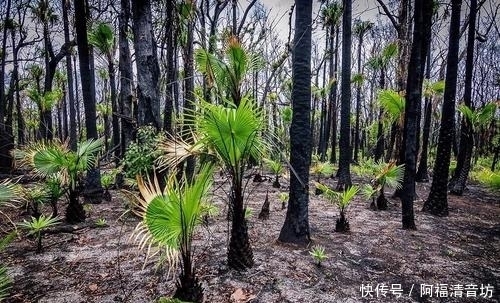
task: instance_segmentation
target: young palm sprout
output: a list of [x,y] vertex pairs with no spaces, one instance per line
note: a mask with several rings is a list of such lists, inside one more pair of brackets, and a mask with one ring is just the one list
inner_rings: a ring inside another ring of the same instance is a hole
[[147,248],[149,254],[155,247],[165,254],[167,261],[173,269],[180,265],[181,271],[177,283],[177,288],[174,297],[184,301],[203,302],[203,290],[197,278],[193,260],[192,240],[195,229],[202,221],[203,206],[207,201],[208,192],[212,183],[213,166],[209,165],[204,165],[199,173],[190,184],[184,175],[179,182],[174,172],[170,174],[167,185],[163,192],[156,179],[153,183],[145,182],[138,174],[138,184],[140,192],[143,198],[140,202],[138,213],[142,220],[135,229],[135,238],[138,242],[140,248]]
[[284,171],[284,168],[281,162],[272,160],[270,159],[264,158],[263,160],[264,162],[275,176],[275,178],[272,185],[274,188],[279,188],[282,186],[279,182],[279,178]]
[[59,224],[59,218],[46,217],[43,215],[41,215],[37,218],[32,216],[30,221],[25,220],[18,225],[28,230],[28,234],[34,234],[36,238],[37,242],[37,248],[36,252],[39,253],[42,251],[42,237],[41,232],[46,229],[52,226]]
[[337,192],[333,190],[329,187],[325,185],[320,183],[316,183],[316,186],[322,190],[323,194],[328,200],[331,203],[336,205],[339,209],[340,214],[340,218],[337,219],[335,231],[340,232],[345,232],[350,230],[349,223],[346,217],[346,211],[352,200],[359,190],[359,186],[352,186],[347,189],[343,192]]
[[401,188],[404,172],[404,164],[398,166],[393,162],[388,164],[382,163],[377,164],[375,175],[371,182],[371,184],[364,187],[363,192],[366,197],[372,199],[370,207],[373,209],[386,210],[388,206],[388,203],[384,193],[385,186],[397,189]]

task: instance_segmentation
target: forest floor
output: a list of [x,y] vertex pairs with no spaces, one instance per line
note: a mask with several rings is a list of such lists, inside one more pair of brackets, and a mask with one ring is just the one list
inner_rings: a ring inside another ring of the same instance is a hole
[[[334,231],[338,210],[321,196],[311,195],[309,211],[312,245],[323,245],[329,258],[318,267],[309,253],[310,248],[301,248],[279,243],[277,239],[286,214],[278,198],[280,190],[272,188],[270,182],[256,183],[250,182],[251,195],[247,205],[254,210],[249,220],[249,231],[256,266],[242,273],[229,269],[226,264],[226,248],[228,241],[228,223],[226,219],[225,199],[221,190],[216,191],[212,201],[220,208],[220,213],[199,229],[195,236],[195,259],[199,279],[204,285],[205,302],[459,302],[499,302],[500,254],[500,193],[489,191],[477,185],[469,185],[469,189],[462,197],[450,196],[449,201],[450,215],[444,218],[436,217],[420,211],[429,191],[430,183],[417,184],[418,199],[415,203],[417,231],[401,230],[401,208],[399,200],[389,198],[389,209],[385,211],[373,211],[366,200],[358,195],[348,211],[351,231],[347,233],[338,233]],[[44,252],[36,255],[34,240],[25,238],[15,240],[0,256],[1,260],[8,265],[10,274],[14,281],[11,296],[5,302],[152,302],[159,297],[172,295],[175,288],[175,281],[171,278],[167,279],[166,271],[159,268],[153,257],[145,262],[145,254],[129,239],[139,219],[129,214],[124,215],[127,203],[120,192],[112,191],[113,201],[90,205],[87,222],[105,219],[109,226],[101,228],[92,225],[72,232],[44,235]],[[265,221],[257,219],[267,191],[271,204],[270,218]],[[23,217],[17,211],[11,213],[14,221],[22,221]],[[2,221],[1,226],[5,231],[7,223]],[[360,179],[354,178],[353,183],[362,183]],[[330,179],[326,181],[333,185],[336,181]],[[431,295],[420,290],[432,290]],[[217,180],[214,187],[222,182]],[[280,191],[287,192],[286,186]]]

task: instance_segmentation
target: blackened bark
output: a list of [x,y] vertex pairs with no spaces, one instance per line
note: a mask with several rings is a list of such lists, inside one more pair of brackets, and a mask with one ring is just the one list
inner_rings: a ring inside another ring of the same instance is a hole
[[[331,110],[331,116],[329,120],[332,124],[331,131],[331,148],[330,163],[336,163],[337,161],[336,151],[337,141],[337,93],[338,82],[336,78],[334,83],[329,95]],[[331,54],[329,76],[330,74],[330,79],[337,77],[338,65],[339,36],[339,28],[335,25],[335,55],[333,60],[333,49]],[[333,37],[331,37],[330,45],[331,49],[333,46]],[[333,68],[331,67],[333,64]],[[333,31],[333,25],[332,28]]]
[[424,74],[425,60],[430,40],[432,17],[432,12],[433,0],[424,0],[415,2],[413,41],[408,69],[407,88],[407,94],[405,110],[404,137],[405,135],[405,169],[402,190],[400,194],[402,205],[402,221],[403,229],[416,229],[414,218],[413,203],[415,195],[415,181],[417,154],[417,147],[419,140],[419,134],[418,129],[419,125],[422,91],[422,86]]
[[352,185],[350,170],[351,151],[350,136],[351,129],[350,126],[351,102],[351,59],[352,37],[352,0],[344,0],[343,3],[342,40],[342,64],[341,87],[341,111],[340,134],[339,146],[340,150],[339,155],[339,168],[337,174],[339,178],[337,185],[337,190],[342,191]]
[[311,95],[311,37],[312,15],[312,1],[296,1],[296,6],[295,33],[292,54],[292,74],[293,79],[292,94],[292,106],[293,114],[290,129],[290,163],[294,171],[290,172],[290,186],[288,206],[285,221],[280,232],[279,241],[293,244],[306,245],[310,242],[310,235],[308,215],[309,193],[309,168],[311,160],[312,144],[310,129]]
[[232,207],[232,224],[230,240],[228,252],[228,266],[239,271],[240,271],[253,267],[254,263],[253,257],[253,253],[249,238],[247,224],[245,216],[244,199],[242,189],[242,179],[238,180],[233,180],[232,185],[230,203]]
[[[383,131],[383,112],[384,114],[382,107],[380,107],[378,115],[377,136],[376,146],[375,150],[374,159],[377,162],[381,159],[383,158],[385,138]],[[383,66],[380,71],[380,76],[379,83],[380,89],[384,89],[385,87],[385,69]]]
[[157,56],[157,49],[153,34],[152,25],[151,0],[132,0],[133,31],[137,73],[137,87],[138,109],[138,126],[150,124],[158,130],[162,129],[161,128],[159,89],[159,75],[160,71]]
[[[450,182],[450,194],[462,195],[464,190],[471,167],[471,163],[474,140],[473,126],[470,121],[467,121],[465,117],[462,117],[460,132],[460,145],[457,160],[457,166]],[[472,101],[472,82],[474,66],[474,55],[475,33],[475,29],[477,9],[477,0],[471,0],[470,5],[469,23],[467,47],[465,71],[464,98],[464,104],[473,110],[474,110],[474,105]]]
[[447,200],[448,182],[451,148],[453,137],[455,121],[455,103],[458,65],[458,56],[460,36],[460,20],[461,0],[452,0],[452,8],[449,39],[449,48],[447,58],[447,62],[445,88],[443,99],[441,122],[437,151],[432,184],[429,195],[423,206],[423,211],[440,216],[448,216],[448,202]]
[[[95,90],[95,84],[93,81],[93,75],[91,71],[91,61],[87,33],[87,19],[88,13],[85,1],[74,0],[75,14],[75,23],[79,62],[80,64],[80,74],[85,116],[85,122],[87,139],[97,139],[98,137],[96,122],[96,113]],[[96,168],[91,168],[87,173],[86,187],[85,191],[89,198],[99,200],[102,195],[103,190],[100,181],[100,171],[98,167]]]
[[[13,136],[6,130],[5,125],[5,114],[7,105],[5,93],[4,79],[5,73],[5,67],[6,55],[1,55],[0,76],[0,173],[7,173],[11,170],[12,162],[12,158],[10,152],[14,147]],[[2,54],[6,53],[7,32],[9,28],[8,26],[3,26],[2,48],[1,50]],[[11,0],[8,0],[6,4],[6,12],[4,23],[5,25],[10,18]]]
[[[183,48],[184,70],[184,119],[189,119],[195,107],[194,80],[193,43],[194,35],[193,37],[194,25],[194,17],[190,16],[186,21],[186,44]],[[195,165],[195,158],[191,156],[187,158],[185,168],[186,178],[190,183],[194,175]],[[193,142],[192,131],[191,127],[188,123],[184,123],[183,132],[184,140],[191,143]],[[241,100],[233,100],[235,104],[239,104]]]
[[120,83],[120,90],[119,95],[120,101],[121,133],[121,154],[124,154],[128,145],[132,142],[135,123],[132,106],[132,84],[133,78],[131,57],[127,33],[128,33],[130,14],[130,0],[121,0],[121,10],[119,18],[119,61]]
[[166,76],[167,75],[166,83],[167,81],[165,95],[166,97],[164,113],[164,121],[163,126],[165,131],[172,134],[172,119],[174,104],[174,83],[176,82],[177,68],[177,63],[175,59],[175,55],[177,50],[175,46],[176,34],[175,26],[176,22],[175,15],[176,17],[176,8],[175,1],[171,0],[167,0],[166,4],[167,14],[167,23],[166,27],[167,43],[167,54],[166,56],[167,64]]
[[[431,97],[425,97],[424,114],[424,121],[423,130],[422,147],[421,154],[419,164],[416,175],[416,182],[428,182],[429,178],[428,173],[428,152],[429,140],[431,124],[432,105],[432,101]],[[431,43],[429,43],[429,46],[426,63],[426,79],[430,80],[431,65],[431,49],[430,47]]]

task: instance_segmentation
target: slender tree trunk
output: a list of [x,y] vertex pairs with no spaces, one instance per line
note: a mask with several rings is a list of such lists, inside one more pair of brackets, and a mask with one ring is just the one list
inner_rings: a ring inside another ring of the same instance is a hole
[[[0,172],[4,173],[8,173],[11,169],[12,165],[12,157],[10,152],[14,147],[14,142],[13,136],[8,133],[5,127],[5,115],[7,106],[4,83],[5,83],[5,68],[6,56],[2,54],[1,58],[0,73]],[[3,25],[3,32],[1,53],[6,55],[6,45],[8,34],[7,36],[8,27]],[[7,0],[6,6],[6,10],[5,21],[6,21],[10,18],[11,0]],[[7,22],[4,22],[5,25]]]
[[[190,16],[186,21],[186,44],[183,51],[184,67],[184,120],[189,119],[195,107],[194,80],[193,43],[194,35],[193,37],[194,25],[194,17]],[[195,165],[195,158],[191,156],[187,158],[186,163],[185,171],[188,182],[191,182],[194,175]],[[188,142],[193,142],[192,130],[188,123],[184,123],[184,139]],[[235,104],[239,104],[239,100],[234,100]]]
[[[360,127],[361,95],[361,91],[362,83],[358,83],[356,87],[356,111],[355,126],[354,145],[354,149],[353,160],[355,163],[359,163],[359,159],[360,137]],[[357,70],[358,75],[362,74],[361,58],[361,54],[364,35],[364,31],[359,33],[358,47]]]
[[[337,97],[338,79],[336,79],[330,92],[330,99],[332,110],[331,122],[332,124],[331,144],[331,148],[330,163],[336,163],[337,161],[336,151],[337,141]],[[334,77],[337,78],[338,66],[338,61],[339,39],[339,31],[338,27],[335,27],[335,49],[334,62],[332,58],[329,64],[335,66],[330,71],[330,80]],[[333,40],[331,42],[333,45]]]
[[307,245],[310,241],[310,235],[308,214],[309,192],[309,168],[311,160],[312,144],[310,129],[311,93],[311,43],[312,1],[302,1],[296,0],[296,6],[295,33],[292,54],[292,75],[293,79],[292,94],[292,106],[293,114],[290,129],[290,144],[291,148],[290,163],[293,169],[290,173],[290,188],[287,214],[279,236],[279,241],[303,245]]
[[[473,126],[470,121],[467,121],[465,117],[462,117],[460,132],[460,145],[457,160],[457,165],[449,185],[450,193],[461,196],[463,193],[471,167],[471,163],[474,140]],[[470,4],[469,25],[468,33],[466,62],[465,69],[464,104],[473,110],[474,110],[474,105],[472,101],[472,83],[474,64],[474,54],[475,34],[477,7],[477,0],[471,0]]]
[[[432,97],[425,97],[424,114],[424,123],[423,130],[422,147],[420,159],[418,169],[416,175],[416,182],[428,182],[429,178],[428,173],[428,151],[430,131],[431,127],[432,109]],[[429,81],[430,78],[431,66],[431,47],[429,42],[429,46],[428,53],[426,63],[426,77]]]
[[167,34],[167,53],[166,57],[167,63],[167,69],[166,73],[167,77],[166,81],[167,81],[165,94],[166,98],[164,112],[164,122],[163,126],[165,131],[172,134],[172,128],[174,101],[174,84],[177,79],[177,67],[176,63],[175,56],[177,50],[174,46],[174,41],[176,38],[176,32],[175,28],[176,20],[176,6],[174,0],[167,0],[166,4],[167,14],[167,19],[168,19],[166,28]]
[[152,23],[151,4],[151,0],[132,0],[133,31],[134,35],[134,43],[137,72],[137,87],[138,109],[138,126],[152,124],[157,130],[161,129],[159,89],[158,81],[160,72],[158,62],[156,48],[156,43],[153,36]]
[[424,75],[425,61],[430,40],[432,20],[432,14],[433,0],[424,0],[415,3],[413,41],[408,69],[407,88],[407,94],[405,110],[404,135],[406,137],[405,144],[405,170],[401,195],[402,207],[402,221],[403,229],[416,229],[414,220],[413,203],[415,196],[415,181],[417,154],[417,147],[419,140],[419,134],[418,130],[420,117],[422,90],[422,86]]
[[[382,107],[380,107],[378,115],[377,134],[377,138],[375,152],[374,159],[376,162],[381,161],[379,160],[383,158],[384,150],[384,146],[385,140],[383,130],[383,112],[384,114]],[[385,87],[385,68],[382,67],[380,71],[380,76],[379,83],[380,89],[384,89]]]
[[[77,124],[76,105],[76,101],[74,97],[74,83],[73,76],[72,55],[68,52],[66,55],[66,63],[67,83],[68,89],[67,93],[68,97],[69,115],[69,140],[70,148],[75,151],[77,147]],[[63,0],[63,15],[65,15],[64,20],[64,29],[65,43],[69,42],[69,32],[67,10],[69,10],[69,0]]]
[[352,38],[352,0],[344,0],[343,5],[342,38],[342,64],[341,87],[341,111],[340,138],[339,145],[340,149],[339,162],[337,190],[343,191],[351,186],[352,184],[350,172],[351,148],[350,135],[351,129],[350,125],[351,103],[351,60]]
[[[95,84],[93,81],[91,70],[91,62],[89,46],[87,36],[87,19],[88,13],[85,1],[74,0],[75,12],[75,20],[76,34],[80,67],[80,74],[85,115],[85,122],[87,139],[98,139],[96,120],[96,113],[95,90]],[[100,171],[98,167],[96,168],[91,168],[87,173],[86,187],[85,192],[88,197],[95,200],[94,202],[100,201],[103,191],[100,181]]]
[[108,56],[108,71],[110,84],[111,104],[111,110],[112,138],[112,148],[116,149],[114,150],[114,162],[117,167],[122,156],[121,149],[116,147],[121,146],[120,139],[120,127],[119,118],[118,114],[120,113],[119,105],[117,101],[117,96],[116,77],[115,68],[112,56]]
[[133,139],[134,135],[133,135],[136,122],[133,115],[132,101],[133,97],[132,90],[133,77],[131,57],[128,39],[128,31],[130,15],[130,0],[121,0],[121,10],[119,18],[119,61],[120,83],[120,94],[119,92],[120,103],[121,131],[121,155],[124,155],[128,146]]
[[445,88],[443,99],[441,122],[437,152],[431,189],[428,197],[423,206],[423,211],[440,216],[448,216],[448,204],[447,197],[449,169],[451,153],[451,146],[455,121],[455,105],[458,63],[458,56],[460,36],[460,22],[461,0],[452,0],[452,8],[449,39],[449,47],[447,61]]

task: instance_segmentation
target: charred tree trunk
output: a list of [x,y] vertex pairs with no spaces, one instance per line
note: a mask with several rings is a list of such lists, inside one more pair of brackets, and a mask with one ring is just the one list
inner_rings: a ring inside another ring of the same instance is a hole
[[[462,117],[460,132],[460,145],[457,160],[457,166],[451,179],[449,186],[451,195],[452,194],[461,196],[463,194],[471,166],[472,155],[474,142],[474,131],[471,121],[467,121],[465,117]],[[464,104],[474,111],[474,105],[472,101],[472,83],[474,64],[475,25],[476,24],[477,4],[477,0],[471,0],[470,5],[469,23],[467,47],[465,71]]]
[[141,126],[150,124],[158,130],[161,130],[159,87],[158,83],[160,70],[157,57],[156,44],[153,35],[152,25],[151,0],[132,0],[132,8],[134,43],[137,72],[137,87],[138,109],[138,125]]
[[419,140],[419,134],[418,130],[421,113],[421,102],[425,63],[431,33],[433,0],[424,0],[415,2],[413,40],[409,64],[408,68],[407,89],[407,97],[405,109],[404,136],[405,136],[405,169],[401,193],[402,209],[402,223],[403,229],[416,229],[414,218],[413,203],[415,195],[415,181],[417,154],[417,148]]
[[351,130],[350,122],[351,106],[351,59],[352,37],[352,0],[344,0],[343,5],[342,38],[342,64],[341,87],[341,112],[340,135],[339,148],[340,148],[338,176],[337,190],[342,191],[348,188],[352,185],[350,170],[351,150],[350,134]]
[[452,8],[449,38],[445,86],[443,101],[441,123],[437,152],[431,189],[428,197],[423,206],[423,211],[440,216],[448,216],[448,203],[447,198],[449,169],[451,153],[451,146],[453,138],[455,121],[455,105],[458,63],[458,56],[460,36],[460,22],[461,0],[452,0]]
[[133,78],[131,57],[128,39],[128,31],[130,15],[130,0],[121,0],[121,10],[119,18],[119,62],[120,84],[119,100],[120,104],[121,130],[121,155],[124,155],[128,146],[133,140],[134,129],[136,124],[133,114],[132,100],[133,100],[132,88]]
[[309,168],[311,160],[312,144],[310,128],[311,96],[311,33],[312,11],[312,1],[296,1],[296,12],[294,42],[292,50],[292,75],[293,79],[292,94],[292,106],[293,114],[290,129],[290,163],[294,170],[290,174],[290,187],[287,214],[278,239],[282,242],[306,245],[310,242],[310,235],[308,214],[309,194]]

